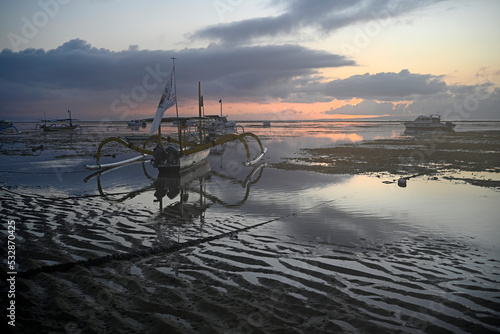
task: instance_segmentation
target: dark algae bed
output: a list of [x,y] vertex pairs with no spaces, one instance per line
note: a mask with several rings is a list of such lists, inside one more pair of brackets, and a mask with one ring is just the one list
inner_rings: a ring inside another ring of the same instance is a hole
[[[425,174],[431,175],[444,170],[457,170],[475,172],[500,172],[500,131],[483,131],[481,132],[450,132],[425,133],[397,138],[379,139],[353,144],[344,144],[340,146],[319,148],[304,148],[299,152],[298,157],[286,158],[281,162],[273,165],[277,168],[291,170],[304,170],[334,174],[352,174],[386,172],[402,175],[417,174],[421,175]],[[500,182],[494,181],[485,182],[476,180],[483,185],[496,187],[500,186]]]

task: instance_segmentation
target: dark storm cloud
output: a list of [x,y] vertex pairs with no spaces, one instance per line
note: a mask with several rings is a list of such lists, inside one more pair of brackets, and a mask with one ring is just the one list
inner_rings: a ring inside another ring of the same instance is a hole
[[356,105],[346,105],[342,107],[335,109],[331,109],[324,112],[327,115],[343,114],[350,115],[400,115],[405,113],[404,110],[405,109],[404,105],[394,105],[389,102],[377,102],[370,100],[364,100]]
[[353,98],[374,99],[386,101],[390,101],[413,100],[416,95],[434,95],[446,91],[447,87],[446,83],[442,81],[442,76],[436,76],[428,74],[415,74],[411,73],[407,70],[403,70],[398,73],[384,73],[356,75],[345,79],[332,81],[324,85],[323,93],[328,96],[340,99],[349,99]]
[[[472,86],[446,85],[442,76],[412,73],[408,71],[357,75],[344,79],[330,81],[319,75],[321,69],[356,65],[353,61],[341,56],[294,45],[278,45],[235,47],[229,48],[213,45],[206,48],[175,51],[161,51],[139,50],[136,46],[119,52],[96,48],[81,40],[72,40],[55,49],[46,51],[31,49],[18,52],[3,50],[0,55],[0,118],[15,119],[21,115],[26,118],[42,118],[45,111],[48,118],[57,118],[68,109],[74,110],[77,117],[87,119],[121,119],[132,118],[133,113],[142,110],[155,110],[158,100],[172,67],[171,57],[176,57],[177,91],[180,104],[197,100],[197,82],[201,81],[205,101],[217,101],[222,98],[226,102],[261,102],[278,101],[294,103],[309,103],[356,98],[367,100],[355,107],[346,107],[340,110],[329,110],[326,114],[344,113],[349,114],[399,114],[424,110],[434,111],[429,104],[441,110],[452,108],[455,115],[476,117],[497,113],[498,91],[486,93],[492,87],[490,82]],[[414,101],[411,106],[394,108],[391,102]]]
[[235,22],[211,26],[200,30],[189,36],[193,39],[206,39],[220,42],[224,44],[246,44],[260,38],[269,38],[297,33],[301,28],[311,28],[323,33],[329,33],[351,24],[376,20],[386,20],[432,4],[443,0],[336,0],[317,0],[313,1],[305,0],[296,0],[294,1],[273,1],[275,5],[284,6],[284,12],[280,15],[273,17],[256,18]]
[[209,94],[223,94],[227,99],[263,102],[268,99],[285,98],[295,87],[299,78],[314,75],[321,68],[348,66],[356,65],[353,61],[347,59],[342,56],[336,55],[321,51],[317,51],[294,45],[277,45],[225,48],[212,45],[205,49],[182,50],[177,56],[183,61],[177,62],[178,76],[178,83],[183,81],[189,84],[201,80],[205,88],[205,92]]
[[187,49],[180,51],[160,51],[138,50],[134,47],[118,52],[93,47],[85,41],[77,39],[68,42],[53,50],[32,49],[16,52],[5,49],[0,54],[0,97],[3,102],[0,106],[0,113],[4,115],[11,110],[30,107],[39,110],[44,106],[48,107],[50,101],[77,99],[92,108],[120,110],[128,109],[149,108],[153,111],[172,66],[171,57],[177,57],[176,66],[178,98],[179,102],[197,98],[197,82],[202,81],[204,94],[217,100],[222,97],[227,101],[249,101],[264,102],[269,99],[286,98],[290,91],[294,90],[302,77],[312,76],[323,68],[356,65],[353,61],[338,55],[294,45],[261,46],[225,48],[213,45],[202,49]]
[[[449,85],[444,89],[428,94],[412,94],[410,99],[403,99],[407,102],[401,103],[393,99],[388,99],[384,100],[379,98],[372,99],[366,96],[363,101],[355,105],[348,105],[335,109],[324,111],[326,115],[340,114],[353,115],[381,115],[415,117],[409,115],[426,114],[438,114],[448,120],[494,119],[497,119],[500,114],[499,108],[500,102],[500,89],[491,87],[494,85],[488,81],[484,83],[475,85]],[[420,89],[421,92],[427,92],[427,89]]]
[[131,78],[137,78],[143,75],[144,68],[137,68],[137,64],[143,63],[146,53],[130,51],[114,52],[104,49],[97,49],[82,40],[76,39],[65,43],[56,49],[46,51],[42,49],[29,49],[16,53],[5,48],[0,55],[0,71],[2,80],[12,83],[20,83],[29,85],[33,87],[60,89],[75,89],[98,90],[124,87]]
[[353,98],[368,99],[383,101],[400,101],[404,100],[408,101],[413,100],[417,97],[444,94],[449,95],[448,88],[442,77],[428,74],[419,74],[411,73],[407,70],[403,70],[398,73],[393,72],[372,74],[355,75],[345,79],[339,79],[327,82],[323,77],[305,77],[295,80],[296,85],[290,89],[290,94],[283,100],[286,102],[304,103],[321,102],[327,102],[334,99],[341,100],[349,100]]

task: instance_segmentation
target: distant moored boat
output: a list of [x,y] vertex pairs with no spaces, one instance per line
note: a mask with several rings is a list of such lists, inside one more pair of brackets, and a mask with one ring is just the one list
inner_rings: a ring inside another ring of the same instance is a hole
[[422,115],[417,117],[414,121],[405,122],[404,124],[407,130],[443,130],[452,131],[455,126],[455,124],[451,122],[441,122],[440,115],[432,115],[426,116]]
[[133,127],[137,127],[139,126],[146,127],[147,123],[145,121],[137,120],[132,120],[128,122],[127,125]]
[[44,123],[43,125],[39,124],[37,124],[37,128],[41,128],[45,131],[55,132],[56,131],[62,131],[75,130],[76,128],[80,128],[80,125],[75,125],[72,123],[71,112],[72,111],[68,110],[69,115],[69,119],[62,119],[56,120],[57,122],[68,121],[69,121],[69,125],[65,124],[58,126],[55,124],[47,125],[47,121],[48,120],[44,119]]

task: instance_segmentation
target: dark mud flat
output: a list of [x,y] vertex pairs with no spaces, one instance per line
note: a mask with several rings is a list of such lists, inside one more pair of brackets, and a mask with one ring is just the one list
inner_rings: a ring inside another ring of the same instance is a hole
[[[85,125],[80,129],[57,132],[45,132],[39,129],[35,129],[33,125],[16,135],[0,135],[0,155],[11,156],[29,156],[50,155],[56,159],[73,158],[90,158],[95,156],[99,143],[106,138],[113,136],[121,136],[128,133],[126,127],[121,126],[106,126],[102,125],[92,126]],[[115,155],[120,153],[127,152],[122,147],[110,145],[110,149],[105,152],[106,155]]]
[[[345,144],[341,146],[309,149],[301,149],[299,157],[287,158],[282,162],[275,164],[276,168],[291,170],[305,170],[333,174],[353,174],[386,172],[399,175],[432,175],[446,170],[453,171],[488,172],[500,173],[500,131],[484,131],[482,132],[432,132],[399,138],[364,141],[358,144]],[[500,181],[492,180],[480,180],[473,178],[462,178],[452,175],[448,178],[460,179],[477,185],[493,187],[500,187]]]

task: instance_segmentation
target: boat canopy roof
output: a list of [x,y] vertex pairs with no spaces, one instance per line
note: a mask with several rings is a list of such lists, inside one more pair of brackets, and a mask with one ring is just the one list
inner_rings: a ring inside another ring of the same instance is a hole
[[421,115],[416,118],[418,119],[440,119],[441,116],[439,115],[432,114],[427,116],[425,115]]

